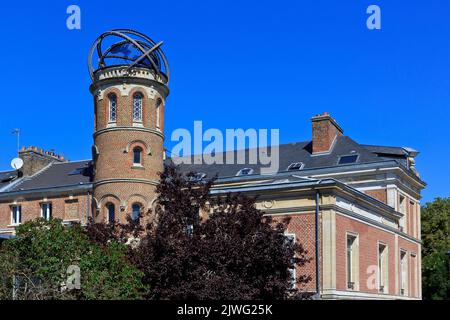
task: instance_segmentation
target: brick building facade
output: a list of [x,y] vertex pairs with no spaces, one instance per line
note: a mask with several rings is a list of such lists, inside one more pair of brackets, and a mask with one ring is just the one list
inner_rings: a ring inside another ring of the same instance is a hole
[[[259,174],[261,166],[254,164],[191,164],[188,157],[182,160],[181,170],[200,172],[202,177],[219,176],[211,193],[216,195],[237,192],[258,196],[257,207],[277,219],[287,216],[291,218],[287,232],[304,245],[313,261],[301,268],[297,268],[296,274],[310,274],[313,280],[301,289],[319,293],[322,299],[421,299],[420,193],[425,186],[415,167],[415,158],[419,152],[409,148],[362,145],[344,135],[344,131],[328,113],[312,117],[312,139],[279,146],[280,169],[272,175]],[[24,148],[19,153],[25,164],[20,170],[0,172],[0,238],[14,237],[16,226],[28,220],[40,217],[61,219],[66,223],[78,222],[85,224],[90,216],[97,220],[125,220],[127,216],[142,213],[145,219],[155,204],[158,175],[166,160],[164,154],[164,111],[168,90],[168,76],[160,68],[166,58],[151,56],[154,60],[160,59],[159,63],[134,66],[131,71],[125,65],[101,66],[91,73],[92,83],[90,90],[94,98],[94,129],[92,159],[70,162],[55,154],[34,147]]]

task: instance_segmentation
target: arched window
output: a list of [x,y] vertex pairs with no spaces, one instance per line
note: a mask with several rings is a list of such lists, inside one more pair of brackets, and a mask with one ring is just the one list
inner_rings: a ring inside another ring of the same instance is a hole
[[139,147],[135,147],[133,150],[133,164],[136,165],[141,165],[142,163],[142,149]]
[[117,98],[115,94],[110,94],[109,96],[108,94],[109,102],[109,122],[116,122],[117,118]]
[[156,103],[156,128],[159,129],[161,128],[160,117],[162,101],[161,99],[158,99]]
[[140,217],[141,209],[141,205],[137,203],[136,203],[132,205],[132,212],[131,217],[133,221],[139,221]]
[[115,221],[115,205],[111,203],[109,203],[106,205],[107,211],[108,222],[111,223]]
[[140,93],[136,93],[133,97],[133,121],[138,122],[142,122],[142,94]]

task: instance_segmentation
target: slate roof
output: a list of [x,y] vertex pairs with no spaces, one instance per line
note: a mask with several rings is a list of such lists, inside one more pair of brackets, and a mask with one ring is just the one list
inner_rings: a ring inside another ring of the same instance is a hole
[[24,178],[21,182],[16,184],[13,188],[9,189],[8,192],[37,189],[53,187],[70,186],[70,185],[89,184],[92,180],[92,169],[90,165],[92,161],[88,160],[83,161],[69,162],[54,163],[33,176],[29,178]]
[[16,171],[3,171],[5,172],[0,172],[0,190],[8,185],[13,179],[17,178],[17,174]]
[[[342,136],[337,138],[335,144],[330,153],[319,155],[313,155],[311,151],[311,141],[299,142],[280,145],[279,150],[280,157],[279,162],[279,172],[286,171],[289,165],[296,162],[304,162],[304,169],[313,169],[327,167],[339,166],[338,162],[341,156],[350,155],[359,155],[355,164],[359,164],[375,162],[386,160],[394,160],[406,167],[406,154],[403,148],[395,147],[388,147],[361,145],[356,142],[347,136]],[[261,164],[214,164],[210,165],[198,164],[183,164],[181,167],[182,171],[187,172],[191,171],[205,173],[210,177],[217,175],[220,177],[231,177],[236,175],[240,169],[247,168],[253,169],[255,174],[260,174]],[[190,163],[193,163],[193,158],[198,156],[182,158],[189,159]],[[245,159],[248,159],[249,151],[245,149]],[[223,158],[222,152],[216,155]]]
[[[279,172],[287,171],[288,166],[293,163],[300,162],[304,163],[304,169],[315,169],[340,166],[338,163],[341,156],[346,155],[359,155],[355,165],[360,164],[377,162],[387,160],[393,160],[406,167],[406,159],[407,153],[404,148],[395,147],[372,146],[359,144],[347,136],[342,136],[337,138],[335,144],[330,153],[319,155],[313,155],[311,151],[311,141],[300,142],[284,144],[279,146]],[[87,184],[92,182],[92,160],[84,160],[82,161],[54,163],[32,177],[21,178],[21,181],[17,181],[6,190],[9,192],[76,185]],[[246,168],[250,168],[254,170],[254,174],[259,174],[261,166],[268,167],[260,164],[214,164],[210,165],[202,164],[184,164],[180,166],[183,172],[201,172],[207,174],[208,177],[213,177],[217,174],[220,178],[235,177],[239,170]],[[2,180],[14,173],[14,171],[8,171],[6,172],[0,172],[0,190],[10,182],[1,182]],[[245,159],[248,159],[249,149],[245,150]],[[224,156],[224,153],[218,153],[217,156]],[[172,161],[169,157],[166,162]]]

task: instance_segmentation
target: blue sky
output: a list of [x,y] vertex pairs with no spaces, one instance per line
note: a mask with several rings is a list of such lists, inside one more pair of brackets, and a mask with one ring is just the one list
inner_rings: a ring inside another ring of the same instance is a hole
[[[280,143],[309,140],[311,136],[310,117],[324,111],[330,112],[347,134],[360,143],[412,147],[421,151],[416,163],[428,186],[423,193],[425,202],[439,196],[449,196],[450,171],[447,165],[450,154],[449,130],[450,92],[450,32],[450,1],[351,0],[265,1],[136,1],[134,5],[121,1],[61,1],[11,2],[2,1],[0,8],[2,35],[2,99],[0,103],[0,171],[9,169],[9,162],[16,154],[16,141],[10,130],[17,127],[22,130],[22,145],[35,145],[48,150],[53,149],[72,160],[90,158],[93,126],[93,109],[86,63],[88,50],[94,39],[102,32],[114,28],[132,28],[148,34],[156,41],[165,40],[164,50],[170,62],[172,75],[166,110],[166,132],[167,136],[176,128],[192,128],[194,120],[202,120],[204,128],[280,128]],[[382,12],[382,30],[371,31],[366,28],[366,8],[371,4],[380,5]],[[72,4],[79,5],[82,13],[81,30],[71,31],[66,28],[66,8]]]

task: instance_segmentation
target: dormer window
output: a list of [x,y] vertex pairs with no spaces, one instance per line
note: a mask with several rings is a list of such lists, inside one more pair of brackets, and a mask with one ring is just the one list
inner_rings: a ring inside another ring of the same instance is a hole
[[133,97],[133,121],[136,122],[142,122],[142,94],[140,93],[136,93]]
[[253,169],[249,168],[243,168],[245,169],[241,169],[237,174],[237,176],[241,176],[254,174],[253,173]]
[[203,180],[207,175],[206,173],[198,172],[200,173],[196,173],[192,176],[191,176],[189,180],[195,182],[199,182]]
[[296,162],[298,163],[293,163],[288,166],[287,170],[289,171],[302,170],[304,166],[304,163],[302,162]]
[[356,163],[359,157],[359,155],[355,154],[351,155],[340,156],[338,163],[339,165],[344,164],[349,164]]

